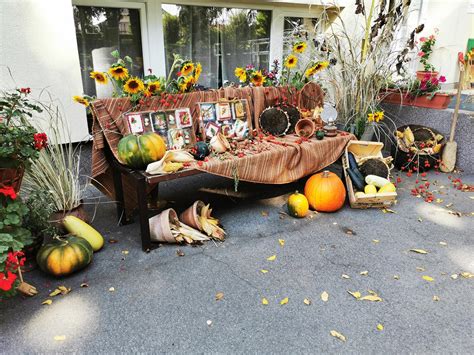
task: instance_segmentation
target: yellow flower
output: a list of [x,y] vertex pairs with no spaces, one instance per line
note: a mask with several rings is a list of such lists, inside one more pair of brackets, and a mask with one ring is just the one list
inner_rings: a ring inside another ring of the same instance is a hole
[[128,78],[129,72],[128,74],[128,69],[122,66],[115,66],[117,67],[113,67],[109,68],[109,74],[116,80],[124,80]]
[[188,62],[184,64],[181,69],[180,72],[182,76],[187,76],[193,72],[194,68],[194,64],[192,62]]
[[159,92],[161,89],[161,83],[158,81],[154,81],[147,84],[147,91],[151,94],[153,94]]
[[320,71],[321,71],[329,66],[329,62],[325,61],[320,61],[316,63],[312,66],[313,67],[308,68],[305,73],[306,77],[309,77],[315,74]]
[[265,79],[265,78],[260,70],[256,71],[255,71],[251,74],[250,79],[251,83],[256,86],[262,86]]
[[126,93],[131,94],[135,94],[141,92],[145,90],[145,88],[144,84],[142,80],[136,77],[130,77],[132,78],[128,79],[126,83],[124,84],[123,89]]
[[96,81],[101,84],[106,84],[108,81],[108,79],[104,72],[93,71],[91,72],[90,73],[90,78],[92,78]]
[[196,81],[197,82],[200,76],[202,71],[202,67],[201,63],[196,63],[196,66],[194,72],[194,77]]
[[368,114],[368,122],[374,122],[374,115],[375,114],[372,113]]
[[377,111],[379,112],[375,112],[374,117],[375,121],[378,122],[383,120],[384,118],[384,112],[382,111]]
[[194,84],[196,83],[196,79],[192,76],[187,76],[189,77],[185,77],[179,85],[179,88],[182,93],[189,91]]
[[81,96],[75,95],[77,96],[73,96],[73,101],[74,101],[87,107],[88,107],[90,103],[89,102],[87,99]]
[[293,47],[293,52],[298,53],[302,53],[306,50],[307,46],[308,45],[304,42],[297,42]]
[[297,57],[293,55],[289,55],[286,59],[284,65],[288,68],[292,68],[296,66],[298,61]]
[[245,69],[240,67],[236,67],[234,71],[235,76],[239,79],[240,82],[245,82],[247,79],[247,75]]

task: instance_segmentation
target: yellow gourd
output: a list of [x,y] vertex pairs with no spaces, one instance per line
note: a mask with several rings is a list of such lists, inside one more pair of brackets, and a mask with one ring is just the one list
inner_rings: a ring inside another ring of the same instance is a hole
[[290,195],[287,202],[289,214],[294,217],[302,218],[306,216],[308,212],[309,208],[309,204],[308,200],[305,195],[302,194],[297,191],[296,192]]
[[369,184],[365,186],[364,190],[365,194],[373,194],[377,193],[377,189],[376,186],[372,185],[373,184]]
[[379,193],[392,192],[396,192],[396,188],[394,184],[393,183],[389,183],[380,188]]
[[63,220],[63,224],[67,231],[73,234],[78,237],[82,238],[88,241],[92,247],[93,251],[95,252],[99,250],[103,247],[104,243],[104,239],[102,235],[90,225],[78,218],[71,215],[67,215]]

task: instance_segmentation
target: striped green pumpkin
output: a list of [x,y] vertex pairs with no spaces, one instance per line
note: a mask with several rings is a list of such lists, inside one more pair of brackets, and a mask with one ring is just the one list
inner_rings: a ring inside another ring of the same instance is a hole
[[42,246],[38,252],[37,257],[37,262],[41,270],[57,277],[68,275],[89,265],[93,257],[93,248],[87,240],[71,235],[61,237],[56,237],[50,242]]
[[131,134],[124,137],[118,142],[118,156],[121,163],[134,169],[143,169],[150,163],[161,159],[164,155],[166,151],[166,146],[162,138],[154,132],[150,132],[142,135],[137,135]]

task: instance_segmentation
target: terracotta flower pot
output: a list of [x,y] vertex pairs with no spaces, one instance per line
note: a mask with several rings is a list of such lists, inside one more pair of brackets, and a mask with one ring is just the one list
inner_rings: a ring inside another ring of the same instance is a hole
[[23,178],[24,172],[24,167],[22,165],[15,167],[0,167],[0,187],[12,187],[17,194],[20,189]]
[[183,212],[181,213],[179,217],[180,221],[181,221],[187,225],[199,230],[203,230],[201,225],[198,217],[199,217],[202,209],[205,205],[203,201],[199,200],[197,200],[188,208]]
[[303,137],[309,138],[312,137],[315,131],[316,127],[315,123],[311,119],[303,118],[298,121],[295,127],[295,131],[298,136]]
[[83,201],[81,199],[81,203],[76,207],[68,211],[58,211],[53,213],[50,218],[50,222],[62,233],[66,234],[67,232],[63,225],[62,221],[66,216],[71,215],[76,217],[82,220],[87,223],[91,223],[89,217],[85,210],[83,205]]
[[432,99],[429,99],[427,95],[416,97],[412,97],[406,93],[393,89],[389,89],[381,94],[383,98],[383,102],[407,106],[412,106],[428,108],[437,109],[446,109],[450,103],[452,95],[440,93],[436,93]]
[[173,225],[179,224],[179,222],[176,211],[170,208],[163,211],[159,214],[149,219],[150,232],[151,240],[155,242],[163,242],[174,243],[175,239],[172,234],[171,227]]
[[227,139],[223,134],[219,133],[217,135],[213,137],[210,141],[210,145],[213,151],[217,153],[223,153],[230,149],[230,145]]
[[[439,72],[435,71],[417,71],[416,73],[417,79],[421,81],[429,78],[430,79],[438,78]],[[429,74],[429,77],[428,76]]]

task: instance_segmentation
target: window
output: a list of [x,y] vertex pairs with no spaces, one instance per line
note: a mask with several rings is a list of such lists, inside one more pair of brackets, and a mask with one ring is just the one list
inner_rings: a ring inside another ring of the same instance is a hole
[[129,55],[133,61],[132,75],[143,76],[143,61],[141,37],[140,16],[138,9],[80,6],[73,7],[77,41],[78,45],[80,62],[84,93],[88,95],[97,95],[98,97],[111,96],[112,92],[112,85],[104,86],[98,85],[88,77],[91,70],[106,71],[115,60],[110,54],[114,50],[119,50],[121,56]]
[[252,64],[259,68],[269,68],[269,60],[271,12],[251,9],[244,9],[163,4],[162,11],[164,41],[166,60],[166,68],[168,72],[172,63],[174,53],[201,63],[203,67],[203,73],[199,83],[206,87],[217,88],[227,81],[235,81],[234,72],[235,67]]

